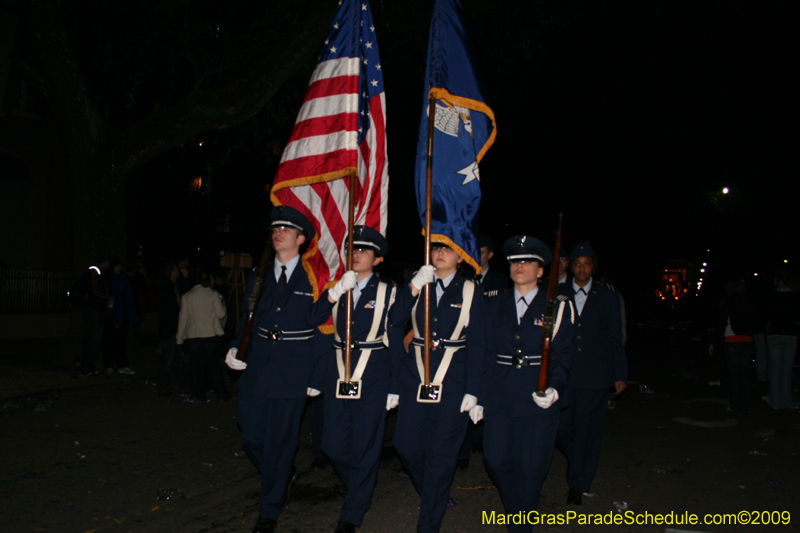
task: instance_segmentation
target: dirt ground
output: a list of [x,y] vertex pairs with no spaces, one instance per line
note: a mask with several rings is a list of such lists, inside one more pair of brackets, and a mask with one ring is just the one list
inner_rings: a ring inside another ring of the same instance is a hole
[[[240,433],[235,420],[236,401],[195,404],[176,403],[156,394],[154,382],[157,357],[152,342],[131,343],[133,376],[72,378],[74,353],[67,353],[59,341],[16,341],[0,346],[0,390],[2,409],[0,440],[4,456],[0,471],[0,531],[4,532],[215,533],[249,532],[258,515],[259,480],[254,468],[240,449]],[[796,482],[800,468],[800,415],[797,410],[773,411],[761,399],[763,384],[752,383],[756,412],[738,417],[727,411],[727,388],[709,384],[724,374],[719,363],[708,359],[696,331],[688,324],[666,325],[654,322],[633,327],[629,333],[630,384],[614,410],[608,411],[600,467],[591,493],[582,507],[566,506],[566,462],[556,451],[538,511],[554,520],[570,518],[569,523],[538,526],[536,532],[620,531],[641,532],[687,531],[720,532],[749,530],[743,525],[703,525],[705,514],[721,513],[784,522],[778,525],[757,525],[757,531],[800,531],[800,494]],[[288,506],[278,522],[278,532],[333,532],[345,492],[332,469],[311,470],[310,415],[307,411],[296,465],[300,473]],[[389,417],[379,481],[361,532],[414,532],[419,498],[390,445],[395,415]],[[505,531],[505,526],[484,524],[484,517],[503,512],[500,499],[483,465],[481,454],[475,453],[469,467],[456,473],[442,532]],[[653,524],[655,515],[668,515],[679,521],[688,513],[698,515],[699,524]],[[579,520],[612,520],[649,520],[648,524],[584,525]],[[629,514],[616,512],[621,505]],[[639,392],[643,385],[653,392]]]

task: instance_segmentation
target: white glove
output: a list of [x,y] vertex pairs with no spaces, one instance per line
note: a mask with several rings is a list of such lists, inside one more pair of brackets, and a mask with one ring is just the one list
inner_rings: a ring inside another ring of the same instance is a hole
[[347,271],[342,277],[338,283],[334,287],[329,290],[328,295],[333,302],[338,302],[338,301],[344,293],[356,286],[357,276],[356,272],[352,271]]
[[474,408],[477,404],[477,397],[469,394],[465,394],[462,401],[460,412],[465,412],[469,411]]
[[484,415],[484,407],[479,405],[474,406],[469,412],[469,416],[473,423],[476,424],[482,420]]
[[395,408],[399,405],[399,395],[390,393],[388,395],[387,393],[386,410],[389,411]]
[[307,396],[311,397],[315,397],[320,395],[320,391],[316,389],[308,387],[307,390]]
[[533,394],[533,398],[535,403],[540,407],[544,409],[548,409],[550,407],[559,399],[559,395],[557,391],[552,387],[548,387],[545,392],[545,396],[539,396],[535,391]]
[[435,279],[435,267],[432,265],[423,265],[411,280],[411,284],[418,290],[420,290],[427,284],[432,283]]
[[238,348],[233,347],[229,349],[226,356],[225,361],[228,367],[234,370],[243,370],[247,367],[246,363],[237,359],[236,356],[238,352]]

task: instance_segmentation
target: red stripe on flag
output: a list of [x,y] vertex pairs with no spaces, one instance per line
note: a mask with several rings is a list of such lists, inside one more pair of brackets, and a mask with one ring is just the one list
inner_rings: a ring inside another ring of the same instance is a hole
[[358,92],[358,76],[339,76],[333,78],[321,79],[311,84],[308,89],[305,96],[304,101],[309,101],[317,98],[343,94],[354,94]]
[[380,96],[375,96],[370,101],[370,114],[374,122],[374,132],[377,140],[376,144],[373,148],[376,165],[369,177],[374,181],[373,196],[367,207],[366,224],[382,232],[386,231],[386,221],[381,219],[381,202],[385,183],[383,182],[386,159],[385,117]]
[[[325,220],[329,233],[328,238],[332,239],[333,243],[339,243],[344,242],[344,237],[347,232],[347,215],[342,213],[337,205],[331,193],[329,183],[321,183],[313,186],[314,191],[319,195],[322,200],[321,218]],[[341,264],[338,270],[335,274],[343,272]],[[333,267],[329,264],[327,268]]]
[[297,178],[316,176],[342,169],[350,166],[354,151],[344,150],[336,150],[338,151],[313,156],[303,157],[281,163],[276,176],[275,183]]

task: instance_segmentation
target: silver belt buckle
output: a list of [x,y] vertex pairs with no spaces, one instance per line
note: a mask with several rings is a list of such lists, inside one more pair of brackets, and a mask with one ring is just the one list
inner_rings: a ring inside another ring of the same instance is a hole
[[418,395],[417,402],[422,403],[440,403],[441,399],[441,395],[442,385],[428,384],[420,384],[418,390]]
[[348,382],[341,380],[337,380],[336,398],[341,399],[361,399],[361,380],[356,380]]
[[434,349],[438,349],[442,342],[442,339],[438,338],[435,338],[431,339],[431,348]]
[[360,342],[358,341],[352,341],[351,344],[351,350],[360,350]]
[[512,356],[512,362],[515,368],[520,369],[524,366],[526,366],[525,363],[525,357],[523,356],[518,356],[514,355],[516,356]]
[[282,340],[283,336],[282,332],[278,331],[268,331],[267,334],[267,338],[274,341],[281,340]]

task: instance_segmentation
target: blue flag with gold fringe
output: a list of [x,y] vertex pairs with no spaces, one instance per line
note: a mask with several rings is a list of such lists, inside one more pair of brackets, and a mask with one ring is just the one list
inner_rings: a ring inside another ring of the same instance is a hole
[[485,101],[471,58],[461,17],[461,6],[459,0],[436,0],[430,30],[423,105],[417,150],[416,171],[416,190],[418,209],[424,227],[425,216],[429,115],[429,98],[435,98],[432,178],[431,241],[446,243],[480,273],[480,252],[477,244],[479,207],[481,198],[479,163],[495,140],[496,128],[494,114]]

